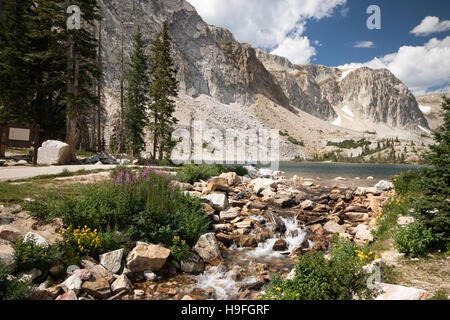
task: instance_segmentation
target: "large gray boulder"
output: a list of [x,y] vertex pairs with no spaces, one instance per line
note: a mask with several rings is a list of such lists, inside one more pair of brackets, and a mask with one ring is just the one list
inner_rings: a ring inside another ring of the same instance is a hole
[[127,263],[127,268],[132,272],[139,272],[149,270],[156,272],[161,270],[170,254],[170,250],[159,245],[148,244],[139,244],[130,252],[126,259]]
[[49,140],[44,142],[38,150],[37,164],[42,165],[61,165],[66,164],[70,162],[71,158],[70,146],[66,143],[54,140]]
[[99,260],[100,258],[100,264],[103,266],[112,273],[117,273],[120,269],[122,265],[123,264],[121,264],[124,251],[123,247],[122,249],[117,250],[100,255]]
[[201,236],[198,241],[194,247],[194,251],[206,262],[214,265],[219,264],[222,260],[222,258],[218,244],[218,242],[215,233],[209,233]]

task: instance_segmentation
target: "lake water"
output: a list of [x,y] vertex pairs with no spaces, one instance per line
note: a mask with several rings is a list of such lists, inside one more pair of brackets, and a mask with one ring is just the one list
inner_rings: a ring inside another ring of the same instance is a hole
[[280,171],[285,172],[287,177],[291,177],[297,175],[303,178],[311,178],[332,179],[337,177],[341,177],[349,179],[353,179],[356,177],[360,177],[361,179],[365,179],[370,176],[374,177],[375,180],[387,180],[394,175],[409,171],[416,171],[424,166],[416,165],[407,165],[385,164],[359,164],[337,163],[309,162],[280,162]]

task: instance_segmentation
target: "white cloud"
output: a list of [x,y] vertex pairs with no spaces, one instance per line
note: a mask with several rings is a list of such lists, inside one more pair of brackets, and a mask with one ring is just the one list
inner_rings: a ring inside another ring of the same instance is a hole
[[385,68],[389,70],[412,90],[414,94],[423,94],[429,92],[430,88],[444,86],[449,83],[450,69],[450,35],[441,40],[434,38],[429,41],[423,46],[402,46],[397,52],[363,63],[351,63],[338,67],[345,69],[365,66],[376,69]]
[[444,32],[450,30],[450,20],[448,20],[440,22],[438,17],[432,16],[426,16],[420,24],[413,29],[413,30],[409,32],[418,36],[426,36],[431,34],[434,33]]
[[286,57],[295,64],[302,64],[309,63],[312,56],[316,55],[316,49],[310,45],[310,42],[308,38],[297,35],[295,38],[288,38],[284,39],[282,43],[279,44],[278,48],[270,52],[273,54],[281,56]]
[[[249,43],[255,47],[268,48],[290,59],[295,63],[304,63],[309,62],[312,56],[316,54],[316,50],[311,44],[308,38],[302,36],[308,19],[320,19],[331,16],[336,8],[346,4],[347,0],[230,0],[188,0],[207,23],[226,28],[230,30],[238,41]],[[287,45],[298,46],[293,48],[287,48]]]
[[375,46],[375,44],[371,41],[358,41],[360,42],[355,42],[353,47],[356,48],[374,48]]

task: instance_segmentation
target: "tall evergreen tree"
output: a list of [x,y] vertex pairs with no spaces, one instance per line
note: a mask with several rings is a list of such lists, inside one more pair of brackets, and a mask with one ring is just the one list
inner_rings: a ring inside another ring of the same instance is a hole
[[142,36],[139,26],[134,34],[133,43],[133,49],[129,65],[129,69],[125,77],[128,84],[126,96],[125,119],[125,133],[127,145],[127,149],[132,152],[133,156],[139,156],[141,152],[145,147],[144,134],[144,130],[147,123],[147,109],[149,101],[148,90],[150,84],[149,71],[149,58],[146,53],[146,43]]
[[177,123],[177,119],[173,116],[175,109],[175,102],[170,98],[178,96],[178,82],[176,79],[176,73],[177,73],[171,53],[171,39],[168,30],[167,22],[163,22],[162,30],[152,42],[150,64],[151,68],[152,82],[150,89],[150,94],[154,101],[150,106],[150,111],[154,121],[151,125],[154,141],[153,160],[155,160],[157,151],[159,151],[159,160],[163,158],[164,154],[170,152],[170,149],[173,145],[170,140],[174,125]]
[[98,13],[99,7],[96,0],[65,0],[66,7],[72,5],[76,5],[81,9],[82,15],[82,25],[80,29],[66,30],[67,64],[67,68],[66,79],[67,83],[65,100],[67,117],[66,120],[66,142],[71,146],[72,152],[72,157],[75,157],[74,150],[79,142],[80,134],[80,126],[82,117],[88,109],[98,105],[98,98],[92,89],[94,80],[99,78],[99,70],[96,62],[97,54],[97,41],[91,32],[95,27],[95,23],[102,18]]
[[421,175],[421,187],[425,201],[419,201],[416,205],[416,209],[419,214],[418,216],[421,221],[428,229],[432,231],[435,239],[434,249],[448,250],[450,247],[450,149],[450,98],[443,96],[443,101],[442,105],[444,122],[442,126],[434,133],[435,145],[430,146],[431,152],[427,157],[428,163],[434,167],[425,169]]
[[1,23],[0,34],[0,105],[4,106],[0,114],[1,121],[30,125],[39,124],[44,130],[43,138],[60,138],[64,133],[64,107],[59,104],[64,94],[64,53],[61,49],[61,27],[65,18],[60,0],[15,1],[9,0],[5,2],[5,15]]

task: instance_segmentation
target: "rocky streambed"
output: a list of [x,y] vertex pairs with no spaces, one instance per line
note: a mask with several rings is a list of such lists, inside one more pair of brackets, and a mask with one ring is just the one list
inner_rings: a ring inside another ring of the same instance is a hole
[[[79,300],[106,299],[110,300],[149,299],[182,299],[186,300],[221,299],[252,299],[260,293],[264,285],[269,282],[271,273],[276,273],[285,277],[291,272],[298,256],[314,250],[327,251],[334,233],[360,244],[374,240],[370,231],[376,224],[376,218],[389,197],[388,193],[392,186],[391,182],[381,181],[373,187],[347,187],[343,185],[321,186],[314,181],[296,176],[289,179],[283,178],[283,173],[250,168],[249,176],[241,177],[233,173],[226,173],[206,181],[198,181],[194,185],[175,183],[186,193],[198,198],[204,203],[205,209],[212,222],[214,232],[202,236],[187,258],[179,263],[170,258],[170,250],[160,245],[136,242],[128,254],[122,249],[101,255],[99,261],[86,257],[81,258],[81,265],[67,271],[67,275],[61,284],[50,285],[51,275],[59,271],[52,267],[47,277],[35,269],[21,275],[37,283],[36,297],[40,299]],[[59,221],[54,221],[50,226],[42,225],[24,212],[13,216],[8,208],[2,208],[0,216],[0,258],[2,264],[13,264],[13,243],[33,230],[43,242],[52,242],[57,238],[56,234],[63,228]],[[21,227],[26,220],[28,227]]]

